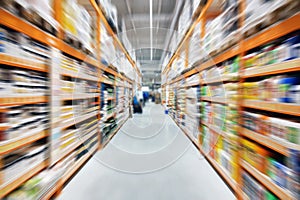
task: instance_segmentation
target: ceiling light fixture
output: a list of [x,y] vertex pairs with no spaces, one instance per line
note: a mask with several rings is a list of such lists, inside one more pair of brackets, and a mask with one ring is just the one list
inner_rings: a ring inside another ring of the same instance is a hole
[[150,5],[150,53],[151,61],[153,56],[152,49],[152,38],[153,40],[152,36],[153,38],[152,31],[152,22],[153,24],[152,15],[152,0],[149,0],[150,2],[149,1]]

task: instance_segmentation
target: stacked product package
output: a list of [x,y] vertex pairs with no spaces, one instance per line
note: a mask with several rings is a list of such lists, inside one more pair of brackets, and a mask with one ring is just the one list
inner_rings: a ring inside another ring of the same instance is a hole
[[198,95],[199,91],[198,87],[194,87],[196,88],[190,88],[186,90],[186,94],[185,111],[185,129],[186,129],[188,134],[193,137],[193,138],[198,139],[198,134],[199,134],[198,130],[199,124],[199,113],[197,104],[198,100]]
[[36,41],[21,33],[12,30],[8,28],[1,27],[0,30],[0,53],[6,55],[11,56],[31,62],[33,62],[39,65],[44,65],[48,64],[49,60],[50,49],[46,46]]
[[93,52],[92,44],[93,42],[92,36],[93,34],[92,26],[93,27],[90,15],[88,13],[83,7],[78,4],[77,0],[63,0],[62,7],[62,25],[64,29],[65,33],[70,34],[71,36],[76,38],[82,43],[84,48],[85,48],[91,52]]
[[188,58],[189,64],[188,62],[189,67],[193,67],[195,63],[201,59],[199,55],[205,55],[205,51],[204,53],[203,50],[200,45],[201,43],[200,38],[201,23],[198,23],[195,27],[195,28],[191,37],[190,39],[189,37],[189,49]]
[[203,43],[204,49],[205,50],[207,54],[215,54],[216,52],[221,50],[227,47],[234,45],[238,40],[237,36],[239,15],[238,12],[238,1],[236,0],[231,0],[226,2],[224,6],[224,12],[220,15],[214,19],[206,23],[206,30],[210,30],[211,31],[207,31],[203,39]]
[[[258,24],[261,24],[261,27],[265,27],[273,24],[277,21],[291,16],[299,11],[299,1],[281,0],[247,0],[246,4],[245,13],[246,19],[245,17],[245,22],[244,26],[242,30],[245,33]],[[251,34],[255,31],[253,31],[249,33]]]
[[[4,0],[0,2],[0,6],[1,6],[6,9],[15,14],[16,14],[32,23],[39,26],[39,28],[41,28],[46,31],[51,31],[51,33],[55,33],[50,29],[54,28],[56,30],[58,29],[58,25],[57,20],[56,22],[54,18],[53,5],[53,1],[51,0],[13,0],[15,1],[8,0]],[[44,20],[47,23],[43,23],[43,21]],[[42,18],[43,20],[40,20]]]
[[101,30],[104,30],[102,31],[101,32],[101,51],[102,63],[108,66],[114,62],[115,62],[116,58],[116,49],[114,45],[114,40],[107,32],[105,27],[103,23],[101,23]]

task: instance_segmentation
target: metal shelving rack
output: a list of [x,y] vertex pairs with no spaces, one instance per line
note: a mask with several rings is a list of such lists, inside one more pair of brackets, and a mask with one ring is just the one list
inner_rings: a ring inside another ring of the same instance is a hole
[[[247,51],[268,43],[296,31],[300,29],[300,14],[298,13],[284,20],[282,20],[273,25],[266,28],[250,37],[245,37],[238,41],[236,45],[225,50],[219,53],[210,60],[204,61],[180,75],[168,81],[168,77],[173,62],[177,56],[181,54],[182,50],[191,34],[197,23],[202,22],[201,33],[201,38],[205,33],[205,21],[209,18],[213,18],[218,15],[209,12],[208,9],[213,0],[209,0],[197,18],[192,24],[182,39],[173,55],[164,69],[162,75],[162,80],[167,80],[162,85],[162,91],[165,97],[163,104],[168,104],[166,94],[166,90],[182,80],[195,74],[200,73],[204,70],[237,56],[244,56]],[[200,140],[196,141],[188,135],[184,129],[182,129],[185,135],[190,139],[218,173],[232,190],[238,199],[245,199],[246,197],[242,190],[242,181],[241,172],[245,171],[253,177],[266,188],[273,193],[280,199],[294,199],[290,192],[276,185],[270,178],[242,160],[241,152],[238,153],[238,177],[235,181],[217,161],[203,151]],[[201,77],[198,85],[209,84],[213,84],[219,82],[223,82],[234,81],[238,82],[239,87],[238,91],[241,96],[242,92],[242,84],[246,78],[257,77],[300,71],[300,63],[298,58],[293,60],[269,65],[260,68],[255,67],[247,69],[243,69],[243,62],[240,60],[240,68],[237,75],[233,80],[231,76],[226,76],[218,78],[212,78],[204,81]],[[300,116],[300,105],[292,104],[271,102],[252,100],[246,100],[240,96],[236,102],[230,102],[225,99],[209,97],[202,97],[200,101],[222,104],[236,104],[240,116],[245,108],[251,108],[263,111],[272,112],[294,116]],[[265,148],[270,149],[284,156],[289,156],[289,149],[300,150],[300,146],[286,142],[279,141],[239,126],[237,135],[238,139],[238,145],[241,145],[241,138],[251,139]],[[225,132],[208,123],[200,123],[206,126],[213,132],[224,137],[228,137],[228,133]],[[245,4],[244,0],[239,1],[239,14],[244,13]],[[238,23],[241,28],[244,22],[244,17],[242,14]],[[244,124],[240,118],[239,124]],[[171,116],[173,120],[177,123],[175,119]]]
[[[132,90],[135,85],[140,85],[140,81],[141,73],[123,45],[108,23],[104,15],[100,5],[96,4],[95,0],[90,0],[91,5],[93,6],[97,14],[97,41],[96,45],[97,49],[97,58],[93,58],[79,50],[70,46],[63,41],[63,30],[59,25],[57,37],[48,33],[27,21],[16,16],[3,8],[0,8],[0,24],[17,32],[22,33],[35,40],[59,51],[96,68],[97,70],[97,78],[84,74],[81,76],[66,70],[61,70],[60,76],[65,76],[77,79],[77,78],[89,81],[97,82],[99,92],[101,82],[112,83],[100,77],[103,71],[110,73],[127,83],[126,89]],[[138,75],[139,80],[132,80],[116,71],[105,66],[101,63],[100,46],[100,22],[103,22],[108,32],[113,38],[118,47],[125,55]],[[51,163],[51,157],[39,164],[29,171],[25,171],[21,176],[8,184],[3,184],[2,175],[0,175],[0,197],[1,199],[20,186],[28,180],[42,171],[59,162],[72,153],[74,149],[88,140],[91,135],[89,133],[89,137],[84,137],[73,146],[66,152],[59,156],[59,158]],[[55,186],[43,196],[43,199],[50,199],[58,195],[66,184],[83,166],[95,153],[103,147],[101,143],[100,133],[97,129],[97,145],[91,148],[88,153],[81,158],[60,178]],[[48,138],[51,144],[51,128],[50,129],[38,132],[28,136],[17,139],[1,141],[0,146],[0,168],[2,165],[2,157],[7,154],[41,139]],[[25,69],[51,74],[53,66],[39,63],[23,58],[19,58],[5,54],[0,53],[0,64],[18,68]],[[96,98],[94,107],[94,111],[76,118],[60,127],[63,129],[90,118],[94,117],[100,121],[100,111],[99,107],[100,103],[100,93],[91,93],[93,94],[63,96],[59,97],[59,101],[67,101],[81,99]],[[45,103],[52,101],[52,96],[46,96],[19,95],[8,97],[0,97],[0,106],[4,108],[8,106]],[[55,0],[54,15],[57,22],[60,23],[62,14],[61,1]],[[126,121],[128,117],[118,127],[111,136],[107,142],[113,137]],[[51,122],[51,127],[56,126],[56,122]],[[127,95],[132,94],[132,91],[127,93]],[[5,109],[1,109],[1,112],[5,112]],[[126,106],[128,110],[130,105]],[[1,127],[3,130],[5,127]]]

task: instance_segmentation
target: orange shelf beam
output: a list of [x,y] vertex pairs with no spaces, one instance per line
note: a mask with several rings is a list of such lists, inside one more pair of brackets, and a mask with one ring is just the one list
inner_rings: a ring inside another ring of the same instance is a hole
[[86,94],[74,94],[73,93],[66,95],[62,95],[60,96],[62,101],[75,100],[84,99],[95,98],[99,97],[100,94],[96,93]]
[[229,100],[229,101],[224,98],[216,97],[201,97],[201,100],[206,101],[212,102],[213,103],[228,104],[236,104],[236,102],[234,101]]
[[38,63],[31,61],[27,59],[22,58],[18,58],[13,56],[2,53],[0,53],[0,64],[5,65],[13,66],[16,67],[26,69],[43,72],[47,72],[48,71],[48,67],[46,64]]
[[[287,34],[300,29],[300,24],[298,23],[300,20],[300,14],[298,14],[294,16],[277,24],[270,28],[268,28],[260,33],[257,34],[257,35],[245,40],[244,43],[243,48],[239,48],[239,46],[237,45],[215,57],[205,62],[195,69],[193,69],[188,72],[184,74],[185,78],[197,72],[202,71],[217,64],[225,61],[231,58],[256,47],[262,45],[266,43],[274,40]],[[289,72],[288,69],[287,70],[282,72]],[[164,71],[165,71],[167,67],[166,67]]]
[[245,45],[243,51],[244,52],[249,50],[267,43],[279,38],[292,32],[300,29],[300,22],[299,24],[300,19],[300,15],[299,13],[294,16],[289,18],[288,19],[278,23],[271,27],[266,29],[254,36],[250,38],[245,40]]
[[223,167],[218,164],[211,156],[207,155],[205,156],[209,162],[213,167],[220,175],[230,187],[231,188],[232,188],[235,193],[238,193],[238,187],[237,183],[232,179],[234,178],[231,178],[223,168]]
[[51,46],[58,48],[60,42],[57,38],[43,31],[37,27],[24,20],[23,20],[16,16],[5,10],[0,8],[0,16],[1,16],[0,20],[0,24],[1,24],[17,31],[25,34],[28,35],[34,39]]
[[234,81],[238,79],[238,75],[237,73],[234,73],[230,74],[220,75],[219,77],[205,78],[207,79],[202,78],[202,83],[205,84],[209,84],[223,82],[230,81]]
[[271,102],[256,100],[244,100],[243,104],[241,105],[244,107],[252,108],[256,109],[269,111],[278,113],[287,114],[291,115],[300,116],[300,105],[287,103],[283,103]]
[[250,139],[277,152],[278,152],[283,155],[288,156],[289,156],[289,149],[293,149],[300,150],[300,145],[297,145],[292,143],[279,140],[277,140],[268,136],[258,133],[255,132],[246,128],[241,128],[241,135]]
[[15,180],[11,182],[7,185],[3,186],[1,184],[0,191],[0,197],[1,199],[8,194],[17,188],[25,182],[34,176],[47,167],[47,161],[43,161],[43,162],[37,165],[33,168],[32,168]]
[[228,50],[227,50],[221,54],[207,61],[200,65],[198,71],[202,71],[208,68],[225,61],[231,58],[240,54],[241,52],[238,45],[233,47]]
[[262,184],[272,192],[280,199],[291,200],[293,199],[292,195],[286,190],[275,184],[270,178],[253,167],[249,164],[247,162],[243,161],[242,163],[242,167],[250,174],[254,177]]
[[80,170],[91,157],[96,153],[97,149],[98,148],[93,148],[95,149],[91,150],[91,153],[88,153],[77,161],[76,162],[71,169],[69,169],[57,183],[44,197],[43,195],[43,199],[48,200],[50,199],[62,190],[62,188],[67,181]]
[[44,130],[44,131],[39,132],[25,137],[17,140],[9,140],[1,142],[0,143],[1,144],[0,151],[0,155],[3,155],[8,153],[14,150],[22,147],[26,145],[34,142],[43,138],[47,137],[47,131]]
[[19,97],[6,97],[0,98],[0,106],[10,106],[26,104],[46,103],[48,100],[46,96],[28,97],[21,96]]
[[292,60],[274,64],[264,66],[254,67],[250,68],[245,70],[243,75],[241,76],[244,78],[254,77],[261,76],[271,75],[275,74],[291,72],[298,71],[300,70],[300,59],[294,59],[296,60]]
[[67,44],[63,41],[59,39],[54,36],[43,31],[37,27],[24,20],[23,20],[16,16],[5,10],[0,8],[0,24],[1,24],[17,31],[23,33],[40,42],[45,44],[56,48],[68,54],[86,62],[95,66],[99,66],[99,62],[98,62],[94,59],[75,49]]

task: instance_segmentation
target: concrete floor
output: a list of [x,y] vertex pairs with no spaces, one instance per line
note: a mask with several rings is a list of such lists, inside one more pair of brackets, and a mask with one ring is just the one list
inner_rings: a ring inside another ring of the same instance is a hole
[[133,118],[128,120],[121,129],[107,146],[93,157],[70,182],[59,197],[62,200],[80,200],[84,199],[93,200],[97,199],[106,200],[179,200],[186,199],[188,200],[235,199],[233,194],[223,181],[184,134],[180,130],[168,115],[164,114],[163,108],[159,105],[148,103],[144,109],[143,114],[136,114]]

